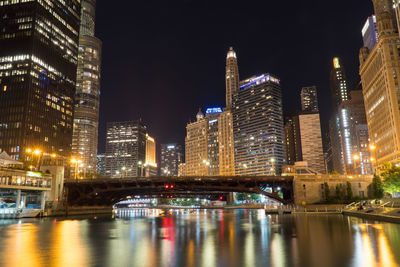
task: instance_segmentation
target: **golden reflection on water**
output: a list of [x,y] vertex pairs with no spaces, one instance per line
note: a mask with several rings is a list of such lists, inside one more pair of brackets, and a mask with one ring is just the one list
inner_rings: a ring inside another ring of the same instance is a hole
[[5,250],[2,254],[2,257],[5,257],[8,266],[31,267],[39,267],[44,265],[42,259],[40,259],[40,252],[38,248],[37,235],[38,229],[37,225],[31,224],[14,224],[5,234],[10,236],[5,242]]
[[[391,249],[386,235],[381,224],[359,224],[356,234],[355,241],[355,265],[369,267],[379,266],[380,267],[395,267],[399,266],[395,261],[393,253]],[[377,252],[374,251],[373,242],[372,238],[377,234]]]
[[56,223],[53,235],[53,243],[51,246],[52,255],[51,260],[51,266],[66,267],[89,266],[89,259],[87,249],[89,247],[82,243],[82,239],[83,225],[81,221],[62,221],[58,222],[54,221]]

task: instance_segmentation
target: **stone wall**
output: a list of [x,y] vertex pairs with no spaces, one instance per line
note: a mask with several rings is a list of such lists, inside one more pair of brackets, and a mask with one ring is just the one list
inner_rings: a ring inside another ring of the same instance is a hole
[[343,184],[345,191],[347,182],[351,183],[353,195],[355,197],[368,197],[369,193],[369,186],[372,182],[372,175],[347,176],[343,175],[294,175],[294,190],[295,204],[300,205],[303,201],[309,204],[320,202],[325,200],[325,188],[324,184],[326,183],[329,185],[330,193],[331,198],[336,196],[335,191],[336,185]]

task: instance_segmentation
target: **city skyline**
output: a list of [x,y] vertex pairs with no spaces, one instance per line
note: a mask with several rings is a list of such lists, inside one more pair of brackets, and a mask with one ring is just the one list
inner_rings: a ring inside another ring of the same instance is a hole
[[[308,31],[304,37],[293,31],[293,38],[297,38],[301,54],[288,50],[288,44],[276,46],[288,39],[278,31],[289,30],[279,22],[295,14],[291,10],[280,19],[276,16],[257,18],[250,16],[250,10],[245,8],[244,15],[255,21],[248,27],[243,25],[236,29],[230,29],[222,36],[216,36],[222,29],[220,25],[215,29],[205,24],[201,34],[215,36],[216,40],[211,47],[202,41],[198,42],[193,33],[184,38],[175,36],[187,27],[176,25],[176,19],[168,20],[166,25],[173,26],[175,42],[168,36],[159,43],[155,42],[147,48],[143,48],[143,42],[147,43],[153,39],[164,36],[158,29],[151,37],[145,31],[153,28],[158,20],[150,25],[143,25],[133,29],[138,38],[128,56],[124,51],[125,44],[118,41],[119,49],[113,44],[106,45],[103,51],[102,94],[100,118],[99,152],[104,152],[105,125],[107,121],[129,120],[142,118],[148,125],[152,135],[161,143],[177,142],[182,144],[185,136],[185,124],[192,120],[199,107],[222,106],[225,102],[225,87],[224,70],[226,50],[232,45],[244,66],[240,71],[242,78],[267,72],[274,73],[282,79],[283,100],[285,111],[289,109],[297,110],[300,106],[298,94],[302,87],[314,85],[318,86],[318,94],[323,107],[330,105],[329,82],[329,74],[331,61],[334,56],[339,56],[346,67],[350,90],[356,87],[358,76],[358,50],[362,45],[362,35],[353,34],[361,31],[367,17],[373,14],[373,4],[360,1],[338,1],[327,6],[318,3],[314,8],[310,2],[305,2],[303,24]],[[123,18],[105,23],[106,8],[103,3],[98,3],[97,11],[96,34],[100,39],[121,38],[110,34],[120,33],[127,27]],[[250,43],[244,36],[246,30],[255,33],[260,26],[268,23],[271,32],[265,39],[272,38],[276,44],[268,44],[264,50],[261,45]],[[194,7],[203,8],[202,4],[186,2],[179,6],[172,5],[170,13],[179,13],[198,14]],[[215,15],[206,14],[213,22],[225,24],[222,20],[235,15],[225,15],[222,11],[223,2],[209,8]],[[321,120],[325,125],[331,110],[323,108],[321,112]],[[150,9],[155,7],[151,4],[144,5],[141,16],[148,15],[151,19]],[[317,43],[305,45],[301,43],[313,33]],[[192,19],[187,23],[194,26],[193,31],[198,33],[199,27]],[[322,25],[317,25],[308,16],[316,15]],[[360,6],[357,13],[350,20],[347,15],[353,15],[351,9]],[[333,26],[330,20],[339,15],[344,21],[336,21]],[[134,93],[143,92],[143,99],[132,98]],[[278,9],[283,8],[282,4],[273,2],[272,6]],[[228,10],[237,11],[241,6],[232,5]],[[196,61],[196,67],[191,67],[189,59]],[[121,104],[117,104],[115,96],[123,100]],[[329,36],[322,31],[324,27],[330,32]],[[112,25],[117,25],[121,28],[111,30]],[[330,10],[324,19],[322,12]],[[173,42],[168,47],[165,42]],[[160,114],[159,110],[169,111]],[[183,49],[182,46],[193,47]],[[129,105],[128,99],[134,103]]]

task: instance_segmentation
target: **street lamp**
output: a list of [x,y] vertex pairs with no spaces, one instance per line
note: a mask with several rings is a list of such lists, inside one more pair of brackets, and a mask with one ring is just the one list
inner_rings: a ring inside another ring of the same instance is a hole
[[44,153],[39,149],[32,150],[31,148],[27,148],[26,150],[26,154],[27,153],[32,155],[33,158],[33,156],[37,156],[38,160],[37,161],[36,167],[36,171],[39,171],[40,163],[42,154]]

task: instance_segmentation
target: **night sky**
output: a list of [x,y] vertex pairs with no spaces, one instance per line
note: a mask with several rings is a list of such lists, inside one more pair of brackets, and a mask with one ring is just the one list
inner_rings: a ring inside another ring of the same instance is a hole
[[187,122],[194,119],[199,107],[225,106],[225,57],[230,45],[237,51],[241,81],[251,76],[269,72],[279,77],[282,83],[283,101],[285,112],[300,109],[300,91],[302,86],[317,85],[322,123],[326,124],[330,113],[330,95],[329,78],[333,56],[340,56],[346,69],[350,89],[355,87],[358,77],[358,53],[362,43],[361,30],[366,20],[373,12],[372,0],[346,0],[324,1],[319,0],[285,1],[233,1],[217,0],[123,1],[113,2],[97,0],[96,34],[103,42],[103,52],[100,119],[99,152],[105,151],[106,122],[142,119],[147,126],[150,135],[156,138],[157,143],[176,142],[184,144]]

